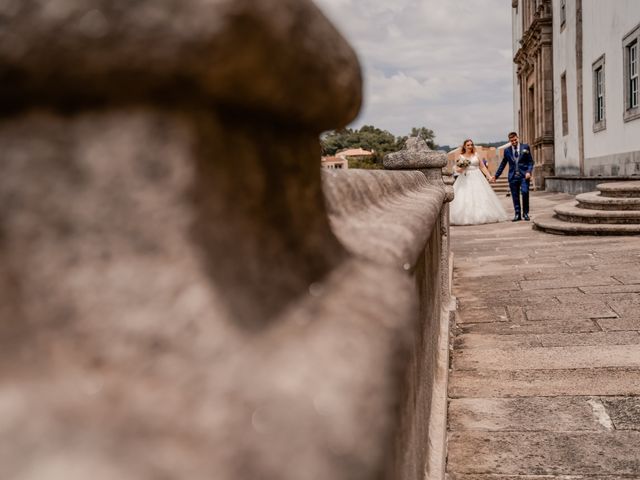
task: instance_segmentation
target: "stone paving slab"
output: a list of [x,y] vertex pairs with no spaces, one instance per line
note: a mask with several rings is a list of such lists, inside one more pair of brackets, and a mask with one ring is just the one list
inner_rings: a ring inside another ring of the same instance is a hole
[[598,325],[605,331],[636,331],[640,330],[640,318],[620,318],[616,319],[603,319],[597,320]]
[[482,349],[491,349],[499,346],[502,348],[515,348],[517,349],[525,347],[540,347],[544,346],[539,338],[533,335],[520,335],[516,334],[512,335],[484,334],[470,334],[466,333],[457,336],[454,341],[454,345],[457,350]]
[[476,349],[462,349],[454,352],[453,361],[453,369],[458,370],[540,370],[563,369],[601,368],[612,367],[631,367],[640,368],[640,348],[636,345],[599,345],[597,346],[567,346],[562,348],[552,347],[532,347],[525,349],[511,349],[497,348],[480,350]]
[[[624,284],[631,285],[640,285],[640,272],[636,271],[637,272],[631,273],[619,274],[615,275],[615,279],[619,281]],[[640,266],[640,265],[636,265],[636,269]]]
[[639,302],[633,301],[619,301],[614,301],[608,303],[614,311],[622,318],[640,319],[640,306]]
[[640,445],[640,432],[629,431],[560,433],[550,432],[484,432],[466,431],[462,433],[452,433],[449,438],[449,466],[455,466],[452,472],[476,474],[491,473],[515,475],[519,474],[556,475],[584,474],[589,475],[636,475],[640,470],[640,457],[637,450],[628,447]]
[[475,308],[459,309],[456,313],[456,321],[461,324],[468,323],[481,323],[502,322],[506,322],[508,319],[507,313],[505,307],[492,307],[490,308]]
[[525,312],[527,320],[531,321],[571,319],[587,319],[610,318],[615,318],[619,316],[603,302],[595,302],[591,303],[564,305],[554,305],[546,308],[537,306],[531,307],[525,307]]
[[449,380],[449,394],[450,398],[475,397],[553,396],[582,396],[586,395],[603,396],[640,396],[640,370],[631,368],[609,368],[607,369],[535,370],[517,370],[513,371],[503,370],[486,371],[482,370],[452,371]]
[[587,303],[604,303],[609,304],[612,302],[626,302],[631,303],[635,302],[640,309],[640,294],[631,292],[623,293],[592,293],[588,294],[581,292],[565,295],[557,295],[556,298],[560,303],[573,305],[574,308]]
[[569,334],[549,334],[536,336],[542,346],[547,347],[577,346],[580,345],[636,345],[640,344],[640,332],[634,331],[618,331],[616,332],[596,332],[584,334],[577,333]]
[[575,277],[580,276],[593,275],[595,270],[591,267],[574,267],[570,269],[567,269],[567,265],[558,265],[557,263],[553,267],[540,269],[540,271],[524,272],[524,280],[530,281],[537,280],[555,280],[559,277],[563,277],[570,276]]
[[519,349],[525,347],[552,347],[601,345],[640,345],[640,332],[634,331],[616,331],[610,332],[576,333],[570,334],[516,334],[510,335],[465,333],[457,336],[454,341],[454,346],[459,350],[500,348],[507,349],[512,348]]
[[[637,238],[561,237],[533,231],[528,223],[505,223],[452,229],[451,237],[454,256],[454,291],[461,313],[456,319],[449,384],[449,450],[447,470],[449,480],[561,479],[566,480],[632,480],[640,475],[640,243]],[[549,212],[563,195],[539,193],[533,194],[533,215]],[[506,320],[498,313],[502,308],[506,313]]]
[[531,475],[506,475],[484,474],[461,474],[451,473],[446,475],[446,480],[640,480],[640,476],[633,475],[629,476],[605,475]]
[[564,277],[557,277],[541,280],[524,280],[519,283],[521,289],[526,291],[533,290],[546,290],[550,289],[572,287],[593,286],[616,285],[624,283],[608,276],[596,273],[594,274],[588,274]]
[[619,293],[640,293],[640,285],[610,285],[608,286],[588,286],[578,287],[581,291],[587,294],[596,294]]
[[[622,397],[620,398],[603,398],[602,401],[609,416],[616,430],[640,430],[640,397]],[[638,445],[638,454],[640,457],[640,445]]]
[[[602,331],[602,329],[596,321],[587,319],[581,320],[558,320],[554,321],[522,322],[515,323],[509,322],[478,324],[460,325],[460,331],[464,333],[474,333],[497,334],[507,335],[524,334],[581,333]],[[599,320],[598,322],[602,323],[609,320]],[[619,322],[622,319],[614,319]]]
[[[557,432],[580,431],[608,431],[612,429],[610,420],[603,420],[599,413],[604,407],[602,400],[596,397],[558,397],[554,398],[540,397],[525,397],[521,398],[473,398],[451,400],[449,408],[449,430],[511,431],[542,431]],[[630,425],[638,425],[633,420]]]

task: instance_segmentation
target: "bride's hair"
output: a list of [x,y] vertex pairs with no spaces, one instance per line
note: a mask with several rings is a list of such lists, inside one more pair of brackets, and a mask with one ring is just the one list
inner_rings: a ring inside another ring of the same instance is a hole
[[[462,143],[461,150],[461,154],[463,154],[467,153],[466,150],[465,146],[467,142],[472,142],[473,144],[473,140],[471,139],[467,139]],[[474,143],[473,145],[471,154],[472,153],[476,153],[476,148]]]

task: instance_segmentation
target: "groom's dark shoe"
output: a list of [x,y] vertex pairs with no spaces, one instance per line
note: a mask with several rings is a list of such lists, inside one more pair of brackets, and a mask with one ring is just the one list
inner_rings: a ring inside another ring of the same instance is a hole
[[523,219],[526,221],[530,221],[530,219],[529,215],[525,213],[523,216]]
[[520,215],[518,214],[516,214],[513,219],[512,221],[514,222],[521,221],[522,219]]

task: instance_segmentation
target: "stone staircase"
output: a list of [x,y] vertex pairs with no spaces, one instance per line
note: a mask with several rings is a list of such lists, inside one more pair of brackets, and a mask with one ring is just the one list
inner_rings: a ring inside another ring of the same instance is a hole
[[508,181],[506,172],[500,178],[496,180],[496,182],[491,185],[494,191],[499,197],[508,196],[510,192]]
[[597,191],[577,195],[574,201],[558,205],[554,209],[554,215],[540,215],[533,218],[534,228],[549,233],[571,235],[640,235],[640,181],[631,181],[627,182],[604,183],[597,186]]

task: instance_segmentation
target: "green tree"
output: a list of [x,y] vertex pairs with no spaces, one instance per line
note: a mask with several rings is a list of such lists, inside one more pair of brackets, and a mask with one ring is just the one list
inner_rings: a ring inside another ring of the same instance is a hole
[[[375,152],[373,157],[360,157],[350,160],[350,168],[382,168],[383,159],[386,154],[398,151],[404,148],[408,136],[395,136],[391,133],[371,125],[366,125],[358,129],[347,128],[340,130],[325,132],[320,138],[323,155],[333,156],[345,149],[361,148]],[[417,128],[413,127],[410,136],[418,136],[424,139],[431,149],[435,149],[435,135],[433,131],[425,127]]]
[[407,137],[396,137],[389,132],[375,127],[371,125],[366,125],[358,129],[353,129],[347,128],[342,130],[327,132],[321,136],[321,142],[322,150],[324,155],[334,155],[345,149],[356,148],[361,148],[374,152],[373,158],[362,157],[355,160],[350,164],[355,168],[382,168],[383,159],[385,154],[397,151],[403,148]]

